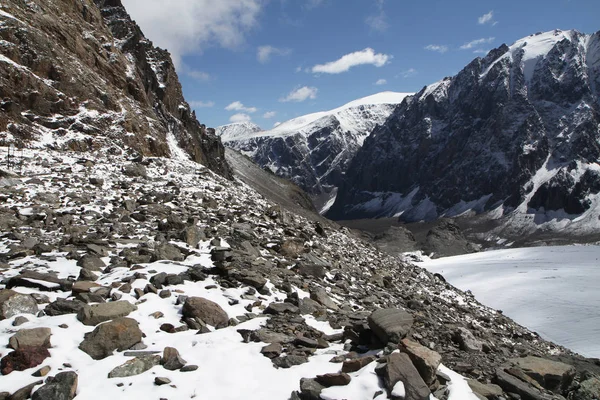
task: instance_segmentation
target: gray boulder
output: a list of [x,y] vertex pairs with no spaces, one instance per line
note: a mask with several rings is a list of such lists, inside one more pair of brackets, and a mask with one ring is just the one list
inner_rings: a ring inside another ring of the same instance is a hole
[[138,375],[160,364],[161,357],[158,355],[148,355],[144,356],[136,357],[116,367],[108,373],[108,378],[120,378]]
[[9,347],[10,347],[16,350],[23,347],[32,347],[30,346],[38,347],[38,346],[42,347],[51,348],[50,337],[52,333],[51,328],[34,328],[32,329],[21,329],[14,335],[9,339]]
[[226,312],[216,303],[201,297],[188,297],[183,305],[182,312],[184,318],[199,318],[205,323],[213,326],[216,328],[220,328],[227,327],[229,323],[229,318]]
[[123,351],[142,341],[142,333],[137,322],[133,319],[129,318],[119,318],[112,321],[99,325],[91,332],[85,335],[83,342],[79,345],[79,349],[85,352],[93,358],[97,360],[111,356],[114,350]]
[[80,309],[77,315],[78,320],[84,324],[89,326],[93,326],[103,322],[126,316],[130,314],[133,311],[137,309],[137,307],[127,301],[117,301],[115,302],[104,303],[92,305],[86,305]]
[[388,358],[387,363],[383,369],[383,377],[386,388],[391,393],[398,382],[403,382],[406,393],[405,400],[428,400],[431,393],[428,386],[423,380],[407,354],[403,353],[392,353]]
[[383,344],[390,342],[397,343],[407,335],[413,324],[413,317],[409,313],[402,309],[398,308],[390,308],[388,309],[379,309],[373,312],[368,318],[368,322],[369,326],[377,336]]
[[6,319],[19,314],[37,314],[38,310],[38,305],[32,296],[19,293],[9,289],[0,290],[0,320]]
[[47,380],[47,383],[35,391],[32,396],[32,400],[72,400],[76,394],[78,383],[78,376],[74,371],[60,372],[53,378]]

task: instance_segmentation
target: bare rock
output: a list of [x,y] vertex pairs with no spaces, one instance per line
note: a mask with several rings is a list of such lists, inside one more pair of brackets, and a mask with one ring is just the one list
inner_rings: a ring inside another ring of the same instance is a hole
[[219,328],[227,327],[229,323],[229,318],[226,312],[216,303],[201,297],[188,297],[185,302],[182,309],[183,317],[186,318],[198,318],[207,324]]
[[52,333],[51,328],[34,328],[32,329],[21,329],[14,335],[9,339],[9,347],[17,350],[24,347],[40,347],[51,348],[50,337]]
[[379,309],[373,312],[368,318],[368,322],[369,326],[377,336],[383,344],[390,342],[397,343],[407,335],[413,324],[413,316],[401,308],[390,308],[388,309]]
[[0,290],[0,320],[6,319],[19,314],[37,314],[38,310],[38,305],[32,296],[19,293],[9,289]]
[[47,383],[35,391],[32,396],[32,400],[71,400],[75,397],[78,384],[78,375],[72,371],[68,371],[66,372],[61,372],[52,378],[47,380]]
[[137,309],[137,307],[127,301],[118,301],[114,302],[104,303],[92,305],[86,305],[80,309],[77,315],[78,320],[84,324],[89,326],[93,326],[100,323],[129,315],[131,312]]
[[119,318],[99,325],[91,332],[85,335],[84,341],[79,345],[79,349],[85,352],[93,358],[97,360],[111,356],[114,350],[124,351],[130,348],[142,340],[142,333],[137,322],[133,319],[129,318]]
[[416,368],[425,382],[430,385],[436,380],[436,371],[440,364],[442,359],[440,354],[405,337],[400,344],[400,350],[408,355]]

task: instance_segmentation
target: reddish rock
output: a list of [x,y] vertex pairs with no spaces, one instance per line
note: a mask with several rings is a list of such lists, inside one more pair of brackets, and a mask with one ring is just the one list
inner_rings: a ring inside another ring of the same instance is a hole
[[0,361],[0,367],[2,375],[7,375],[14,371],[21,371],[38,366],[48,357],[51,357],[48,349],[42,346],[36,347],[22,347],[4,356]]

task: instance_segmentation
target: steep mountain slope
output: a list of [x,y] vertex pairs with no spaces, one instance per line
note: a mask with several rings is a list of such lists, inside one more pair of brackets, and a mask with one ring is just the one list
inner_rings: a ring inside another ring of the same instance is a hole
[[106,148],[113,153],[131,149],[144,155],[189,157],[226,176],[231,176],[224,159],[224,149],[216,137],[207,133],[183,98],[181,87],[169,53],[152,45],[143,35],[140,29],[130,18],[119,0],[68,0],[56,2],[20,1],[3,2],[0,20],[0,142],[35,147],[43,146],[81,151]]
[[333,110],[315,113],[295,118],[281,124],[269,131],[249,132],[245,135],[223,135],[222,139],[226,146],[233,148],[251,157],[256,163],[280,176],[291,180],[314,197],[317,208],[327,203],[330,198],[335,196],[335,192],[350,161],[365,139],[376,126],[383,123],[395,108],[408,94],[404,93],[384,92],[354,101]]
[[482,58],[475,59],[457,75],[428,86],[401,104],[386,123],[374,130],[352,162],[336,201],[328,216],[335,218],[398,216],[405,221],[426,220],[473,211],[496,210],[496,216],[507,215],[518,225],[532,228],[553,219],[553,227],[568,225],[572,221],[580,227],[598,217],[597,194],[600,190],[600,126],[600,32],[588,36],[575,31],[557,30],[529,36],[510,46],[503,45]]

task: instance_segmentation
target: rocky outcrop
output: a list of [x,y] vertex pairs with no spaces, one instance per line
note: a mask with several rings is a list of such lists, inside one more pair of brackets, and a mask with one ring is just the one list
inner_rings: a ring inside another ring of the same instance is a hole
[[525,37],[511,46],[502,45],[483,58],[477,58],[456,75],[423,88],[419,93],[403,102],[386,122],[374,130],[352,162],[328,216],[339,219],[400,215],[403,221],[431,220],[443,216],[451,217],[469,211],[482,212],[501,207],[505,215],[511,212],[542,214],[553,211],[579,215],[590,208],[592,199],[600,190],[600,176],[594,163],[600,155],[600,147],[596,141],[600,119],[600,32],[587,36],[578,32],[558,30]]
[[215,134],[199,123],[184,98],[173,63],[167,51],[154,47],[132,20],[119,0],[69,1],[60,2],[20,1],[8,3],[0,17],[3,26],[0,32],[0,97],[0,143],[14,143],[18,146],[42,146],[79,151],[103,151],[115,154],[132,149],[139,154],[151,156],[186,156],[225,176],[230,176],[230,170],[224,159],[224,149]]

